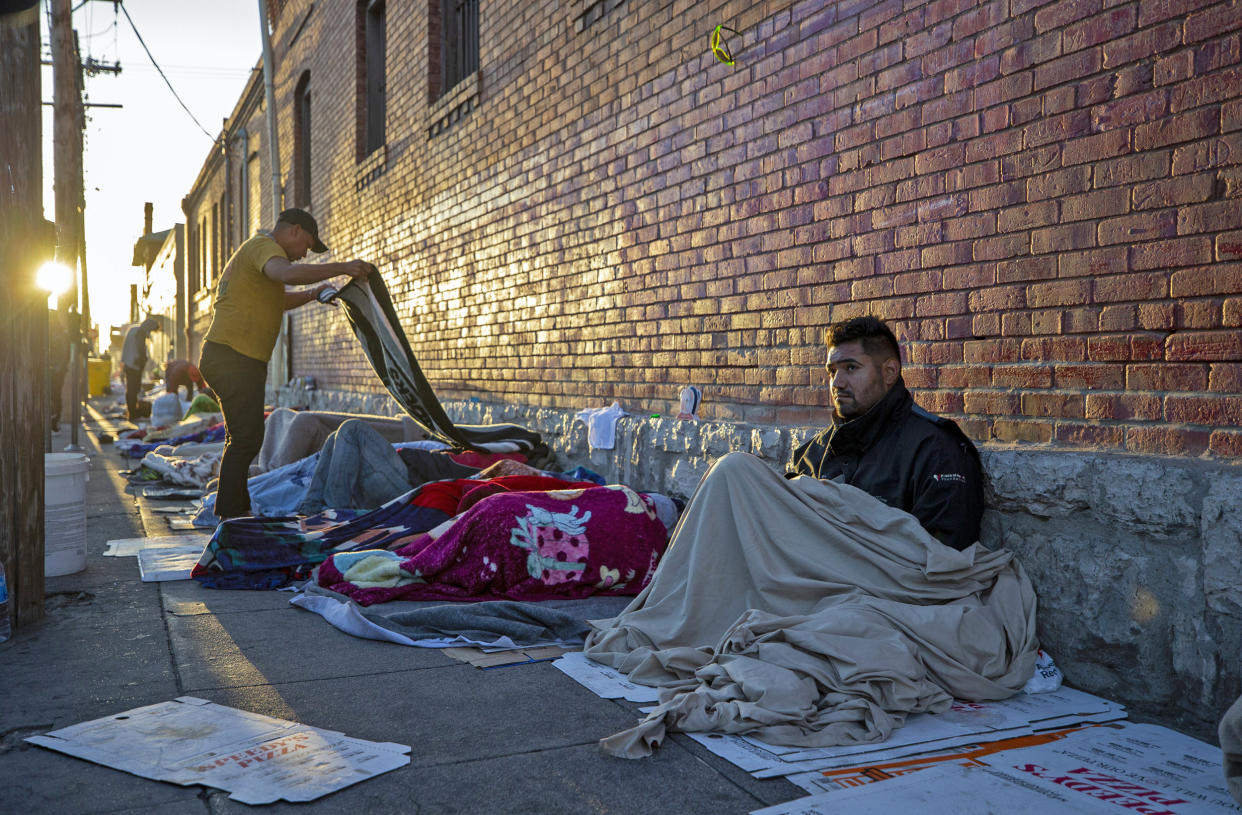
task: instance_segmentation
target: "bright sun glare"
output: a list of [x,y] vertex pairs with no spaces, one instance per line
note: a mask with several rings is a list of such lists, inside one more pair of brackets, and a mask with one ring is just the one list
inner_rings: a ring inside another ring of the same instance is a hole
[[72,279],[72,272],[65,264],[50,260],[38,269],[36,280],[36,284],[40,290],[44,291],[53,296],[62,294],[69,289]]

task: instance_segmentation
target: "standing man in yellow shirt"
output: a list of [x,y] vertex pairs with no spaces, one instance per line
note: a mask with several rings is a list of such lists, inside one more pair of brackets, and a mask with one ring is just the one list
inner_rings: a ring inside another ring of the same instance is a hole
[[227,425],[226,447],[222,456],[215,512],[221,520],[252,514],[248,486],[249,465],[261,448],[264,434],[264,411],[267,364],[276,341],[284,312],[311,302],[328,285],[288,292],[285,286],[317,283],[342,274],[363,279],[374,267],[363,260],[318,264],[297,263],[310,251],[328,251],[319,237],[318,225],[310,214],[298,208],[281,211],[273,230],[260,230],[243,244],[229,260],[219,282],[214,300],[212,323],[206,335],[198,368],[217,397]]

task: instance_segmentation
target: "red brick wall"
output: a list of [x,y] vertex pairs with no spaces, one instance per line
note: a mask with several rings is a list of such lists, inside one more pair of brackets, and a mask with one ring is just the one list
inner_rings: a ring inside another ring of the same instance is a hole
[[[631,410],[669,412],[683,382],[704,388],[704,417],[813,425],[827,420],[822,330],[830,321],[871,311],[890,320],[907,347],[906,379],[922,405],[955,418],[978,440],[1044,442],[1158,453],[1242,456],[1242,62],[1242,4],[1201,0],[999,0],[623,3],[578,32],[583,3],[482,2],[477,107],[431,140],[427,129],[447,111],[428,98],[428,1],[388,0],[388,142],[382,154],[359,159],[355,149],[358,116],[354,0],[319,0],[303,25],[307,0],[290,0],[281,11],[277,36],[282,137],[290,135],[292,90],[303,69],[311,71],[315,202],[333,258],[372,258],[390,283],[412,345],[440,395],[576,408],[619,400]],[[294,374],[316,374],[322,387],[379,390],[340,314],[313,305],[296,316]],[[733,68],[715,61],[706,45],[717,22],[735,27]]]

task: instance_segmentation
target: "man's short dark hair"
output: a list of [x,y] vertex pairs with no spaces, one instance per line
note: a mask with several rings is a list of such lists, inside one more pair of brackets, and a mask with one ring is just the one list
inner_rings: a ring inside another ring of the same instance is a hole
[[829,348],[855,341],[860,341],[865,352],[870,356],[880,359],[891,357],[901,361],[900,349],[894,333],[883,321],[876,317],[867,315],[833,323],[827,330],[827,344]]

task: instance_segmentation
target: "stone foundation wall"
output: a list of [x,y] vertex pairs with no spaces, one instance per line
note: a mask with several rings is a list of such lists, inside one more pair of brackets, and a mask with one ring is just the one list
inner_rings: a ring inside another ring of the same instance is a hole
[[[1073,686],[1127,703],[1134,717],[1157,721],[1214,741],[1214,724],[1242,689],[1242,466],[1218,461],[987,445],[980,449],[990,478],[983,536],[986,546],[1006,546],[1018,553],[1040,596],[1039,636]],[[518,423],[542,434],[564,466],[585,465],[613,481],[686,499],[714,459],[732,450],[752,453],[782,470],[793,449],[818,428],[783,429],[726,422],[691,423],[665,417],[631,416],[618,421],[614,450],[590,449],[585,425],[565,410],[465,401],[443,403],[452,420],[464,424]],[[324,409],[393,414],[400,412],[387,394],[284,390],[281,403]]]

